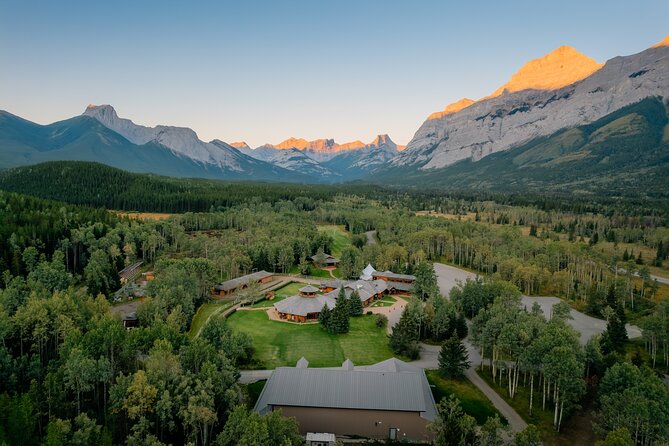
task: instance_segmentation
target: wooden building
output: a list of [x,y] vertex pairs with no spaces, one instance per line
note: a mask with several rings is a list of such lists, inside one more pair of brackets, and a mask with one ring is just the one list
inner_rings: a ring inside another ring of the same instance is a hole
[[376,271],[372,273],[372,278],[375,280],[380,280],[397,282],[411,284],[415,283],[416,278],[414,275],[400,274],[394,273],[389,271],[380,272]]
[[125,284],[139,276],[140,271],[139,270],[143,262],[139,261],[125,268],[119,272],[120,283]]
[[316,267],[322,267],[326,269],[336,269],[340,261],[339,259],[329,254],[324,254],[323,264],[319,264],[317,258],[319,256],[315,255],[310,258]]
[[222,297],[231,294],[238,290],[245,289],[251,282],[266,283],[273,280],[273,275],[265,270],[249,274],[223,282],[215,286],[213,293],[218,296]]
[[299,289],[299,295],[291,296],[274,304],[274,307],[278,313],[281,319],[297,322],[305,322],[317,320],[320,313],[326,304],[330,310],[334,308],[336,299],[328,295],[318,294],[319,289],[310,285],[308,285]]

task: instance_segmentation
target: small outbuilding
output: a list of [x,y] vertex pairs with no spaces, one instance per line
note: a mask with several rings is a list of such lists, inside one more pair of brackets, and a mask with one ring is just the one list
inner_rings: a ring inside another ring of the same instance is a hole
[[331,433],[315,433],[309,432],[306,436],[306,442],[307,446],[336,446],[336,436]]

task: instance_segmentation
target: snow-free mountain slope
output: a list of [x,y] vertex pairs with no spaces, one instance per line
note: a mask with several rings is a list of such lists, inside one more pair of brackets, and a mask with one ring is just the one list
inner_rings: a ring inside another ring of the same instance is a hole
[[163,126],[148,127],[135,124],[131,120],[119,118],[113,107],[109,105],[103,105],[99,106],[89,105],[84,112],[85,116],[93,117],[110,129],[120,134],[135,144],[140,145],[150,142],[156,142],[170,149],[175,153],[203,163],[217,165],[223,168],[236,171],[243,171],[238,158],[231,147],[220,147],[201,141],[192,129],[183,127]]
[[229,143],[229,145],[241,151],[242,150],[249,150],[251,149],[245,141],[238,141],[240,142],[235,142]]
[[[546,77],[555,70],[573,73],[568,76],[554,76],[551,81],[562,83],[596,68],[595,64],[565,48],[540,59],[543,63],[530,63],[534,70],[523,68],[518,74],[525,73],[525,82],[519,76],[506,85],[507,90],[529,85],[534,88],[501,94],[478,101],[454,113],[447,114],[435,119],[428,119],[418,130],[406,150],[398,154],[390,163],[392,167],[407,166],[423,169],[439,169],[465,159],[476,161],[490,154],[516,147],[535,138],[553,134],[560,130],[593,122],[626,106],[640,101],[648,97],[669,97],[669,46],[661,45],[630,56],[612,58],[586,78],[555,89],[543,89],[539,87],[555,84],[530,81],[542,70],[546,70]],[[579,66],[572,71],[566,67],[557,69],[559,60],[575,62]]]
[[496,97],[506,92],[510,93],[530,89],[553,90],[572,84],[589,76],[601,68],[603,64],[597,62],[593,59],[568,46],[562,46],[544,56],[533,60],[524,65],[520,70],[513,75],[509,81],[494,92],[490,97]]

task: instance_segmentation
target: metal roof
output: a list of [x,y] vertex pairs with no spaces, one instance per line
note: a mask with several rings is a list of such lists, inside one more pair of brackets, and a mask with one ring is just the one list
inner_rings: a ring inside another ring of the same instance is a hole
[[404,282],[387,281],[387,288],[390,288],[389,289],[393,288],[400,291],[404,291],[408,292],[409,291],[413,288],[413,284],[404,283]]
[[[339,263],[339,259],[329,254],[324,254],[324,259],[326,264],[333,263]],[[318,255],[313,255],[312,257],[311,255],[311,260],[315,262],[317,259]]]
[[306,293],[314,293],[319,292],[319,288],[317,288],[311,285],[307,285],[299,289],[299,292]]
[[[384,293],[388,288],[387,282],[382,280],[367,281],[362,280],[350,281],[342,283],[347,297],[349,299],[354,290],[357,291],[361,301],[364,303],[376,294]],[[339,293],[339,289],[336,289],[324,295],[336,299]]]
[[274,370],[264,388],[254,409],[261,413],[266,413],[274,406],[287,406],[379,410],[414,412],[419,412],[422,417],[432,421],[436,415],[435,404],[424,371],[394,358],[361,370],[304,368],[281,367]]
[[233,279],[223,282],[215,286],[214,289],[218,291],[229,291],[254,281],[259,281],[272,276],[273,274],[263,270],[253,273],[249,274]]
[[361,280],[372,280],[372,274],[377,271],[371,266],[373,265],[369,264],[364,268],[360,277]]
[[317,295],[313,297],[304,297],[299,295],[289,297],[274,304],[275,309],[280,313],[283,313],[307,317],[307,314],[320,313],[324,305],[328,305],[328,308],[333,309],[336,303],[335,299],[328,295]]
[[410,280],[415,281],[416,279],[415,275],[399,274],[395,273],[391,271],[385,271],[383,272],[378,272],[372,273],[373,277],[384,277],[397,279]]

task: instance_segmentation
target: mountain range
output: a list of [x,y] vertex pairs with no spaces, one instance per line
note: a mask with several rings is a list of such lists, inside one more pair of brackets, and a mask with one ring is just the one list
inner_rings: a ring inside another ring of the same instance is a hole
[[637,54],[622,56],[600,63],[565,45],[526,64],[506,83],[486,97],[476,100],[465,98],[429,115],[406,147],[395,144],[388,135],[380,135],[369,143],[354,141],[340,144],[331,139],[308,140],[296,138],[252,148],[244,142],[203,141],[189,128],[166,126],[147,127],[119,117],[111,105],[88,106],[82,115],[48,125],[36,124],[0,110],[0,169],[55,160],[96,161],[133,172],[148,172],[162,175],[237,180],[333,183],[355,180],[465,188],[544,188],[552,185],[585,192],[606,190],[615,195],[623,183],[629,185],[631,171],[644,177],[644,184],[662,189],[662,182],[653,179],[668,178],[669,152],[669,39],[668,35],[663,41]]

